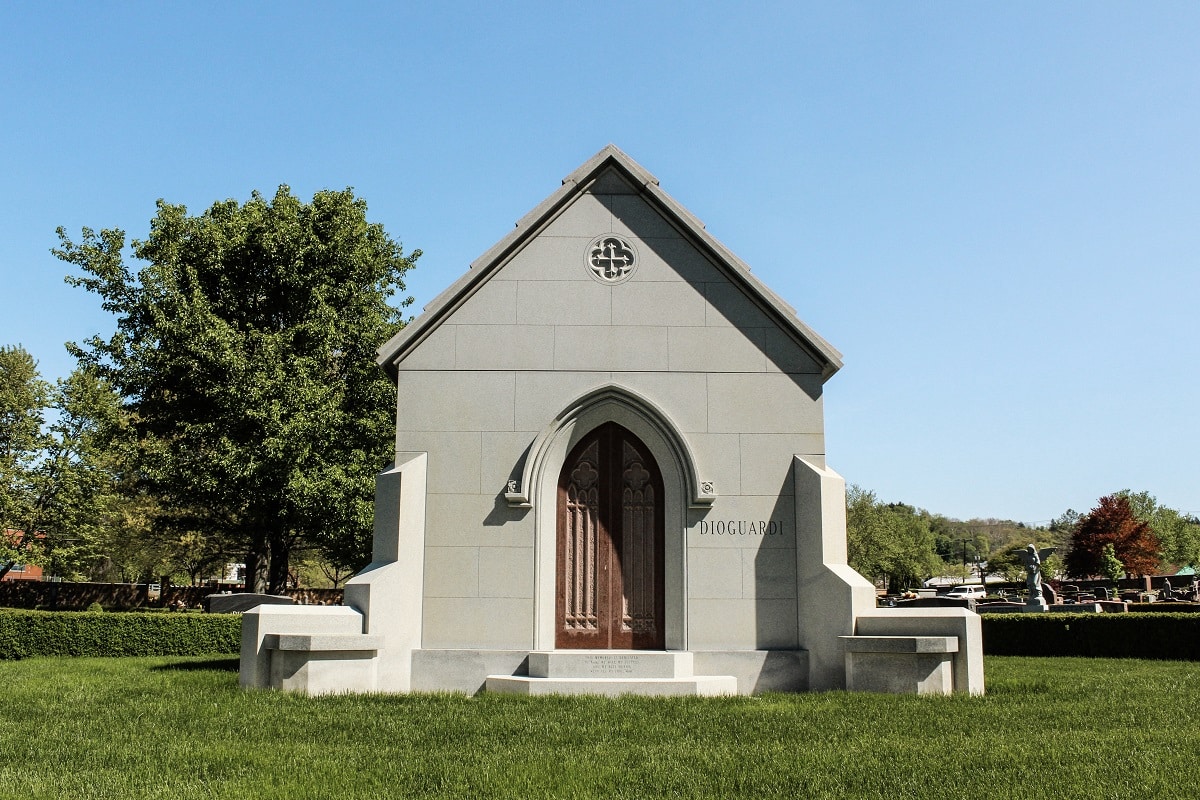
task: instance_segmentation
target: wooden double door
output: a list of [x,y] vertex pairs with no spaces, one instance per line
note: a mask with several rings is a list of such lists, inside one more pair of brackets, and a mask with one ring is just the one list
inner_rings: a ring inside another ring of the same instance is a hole
[[635,435],[616,423],[607,423],[593,430],[573,449],[566,460],[558,484],[557,531],[556,647],[599,649],[664,649],[664,497],[662,476],[649,450]]

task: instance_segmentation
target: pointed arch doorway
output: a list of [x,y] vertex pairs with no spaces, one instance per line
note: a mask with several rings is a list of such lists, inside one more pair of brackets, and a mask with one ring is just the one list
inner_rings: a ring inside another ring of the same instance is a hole
[[664,565],[664,494],[662,474],[648,447],[630,431],[615,422],[604,423],[589,433],[573,448],[564,463],[558,482],[555,647],[597,649],[663,649],[665,640]]

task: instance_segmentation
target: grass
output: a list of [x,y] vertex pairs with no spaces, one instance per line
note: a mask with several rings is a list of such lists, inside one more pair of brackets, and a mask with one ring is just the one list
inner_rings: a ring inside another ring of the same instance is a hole
[[1200,664],[1190,662],[992,657],[987,660],[988,696],[923,698],[840,693],[717,699],[646,699],[467,697],[450,695],[304,697],[238,690],[232,658],[39,658],[0,663],[6,710],[0,720],[0,796],[28,798],[466,798],[701,797],[806,798],[1155,798],[1193,797],[1200,772],[1200,737],[1186,719],[1200,708]]

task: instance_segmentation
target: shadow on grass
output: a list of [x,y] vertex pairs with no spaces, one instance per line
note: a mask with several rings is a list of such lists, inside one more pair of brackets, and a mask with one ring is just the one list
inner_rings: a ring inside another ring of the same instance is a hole
[[199,661],[190,661],[156,666],[151,669],[157,671],[208,671],[237,672],[239,667],[239,657],[221,657]]
[[987,695],[1035,695],[1050,694],[1052,690],[1048,681],[1037,679],[1027,679],[1025,680],[1016,680],[996,681],[987,685]]

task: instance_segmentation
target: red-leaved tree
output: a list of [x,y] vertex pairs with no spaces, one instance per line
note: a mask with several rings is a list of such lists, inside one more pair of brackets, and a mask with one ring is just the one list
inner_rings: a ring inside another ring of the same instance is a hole
[[1126,496],[1110,495],[1100,498],[1098,506],[1081,518],[1072,535],[1072,549],[1065,559],[1066,570],[1071,577],[1084,578],[1100,574],[1105,545],[1112,544],[1117,557],[1124,566],[1126,572],[1133,575],[1153,574],[1159,565],[1160,543],[1147,523],[1136,519]]

